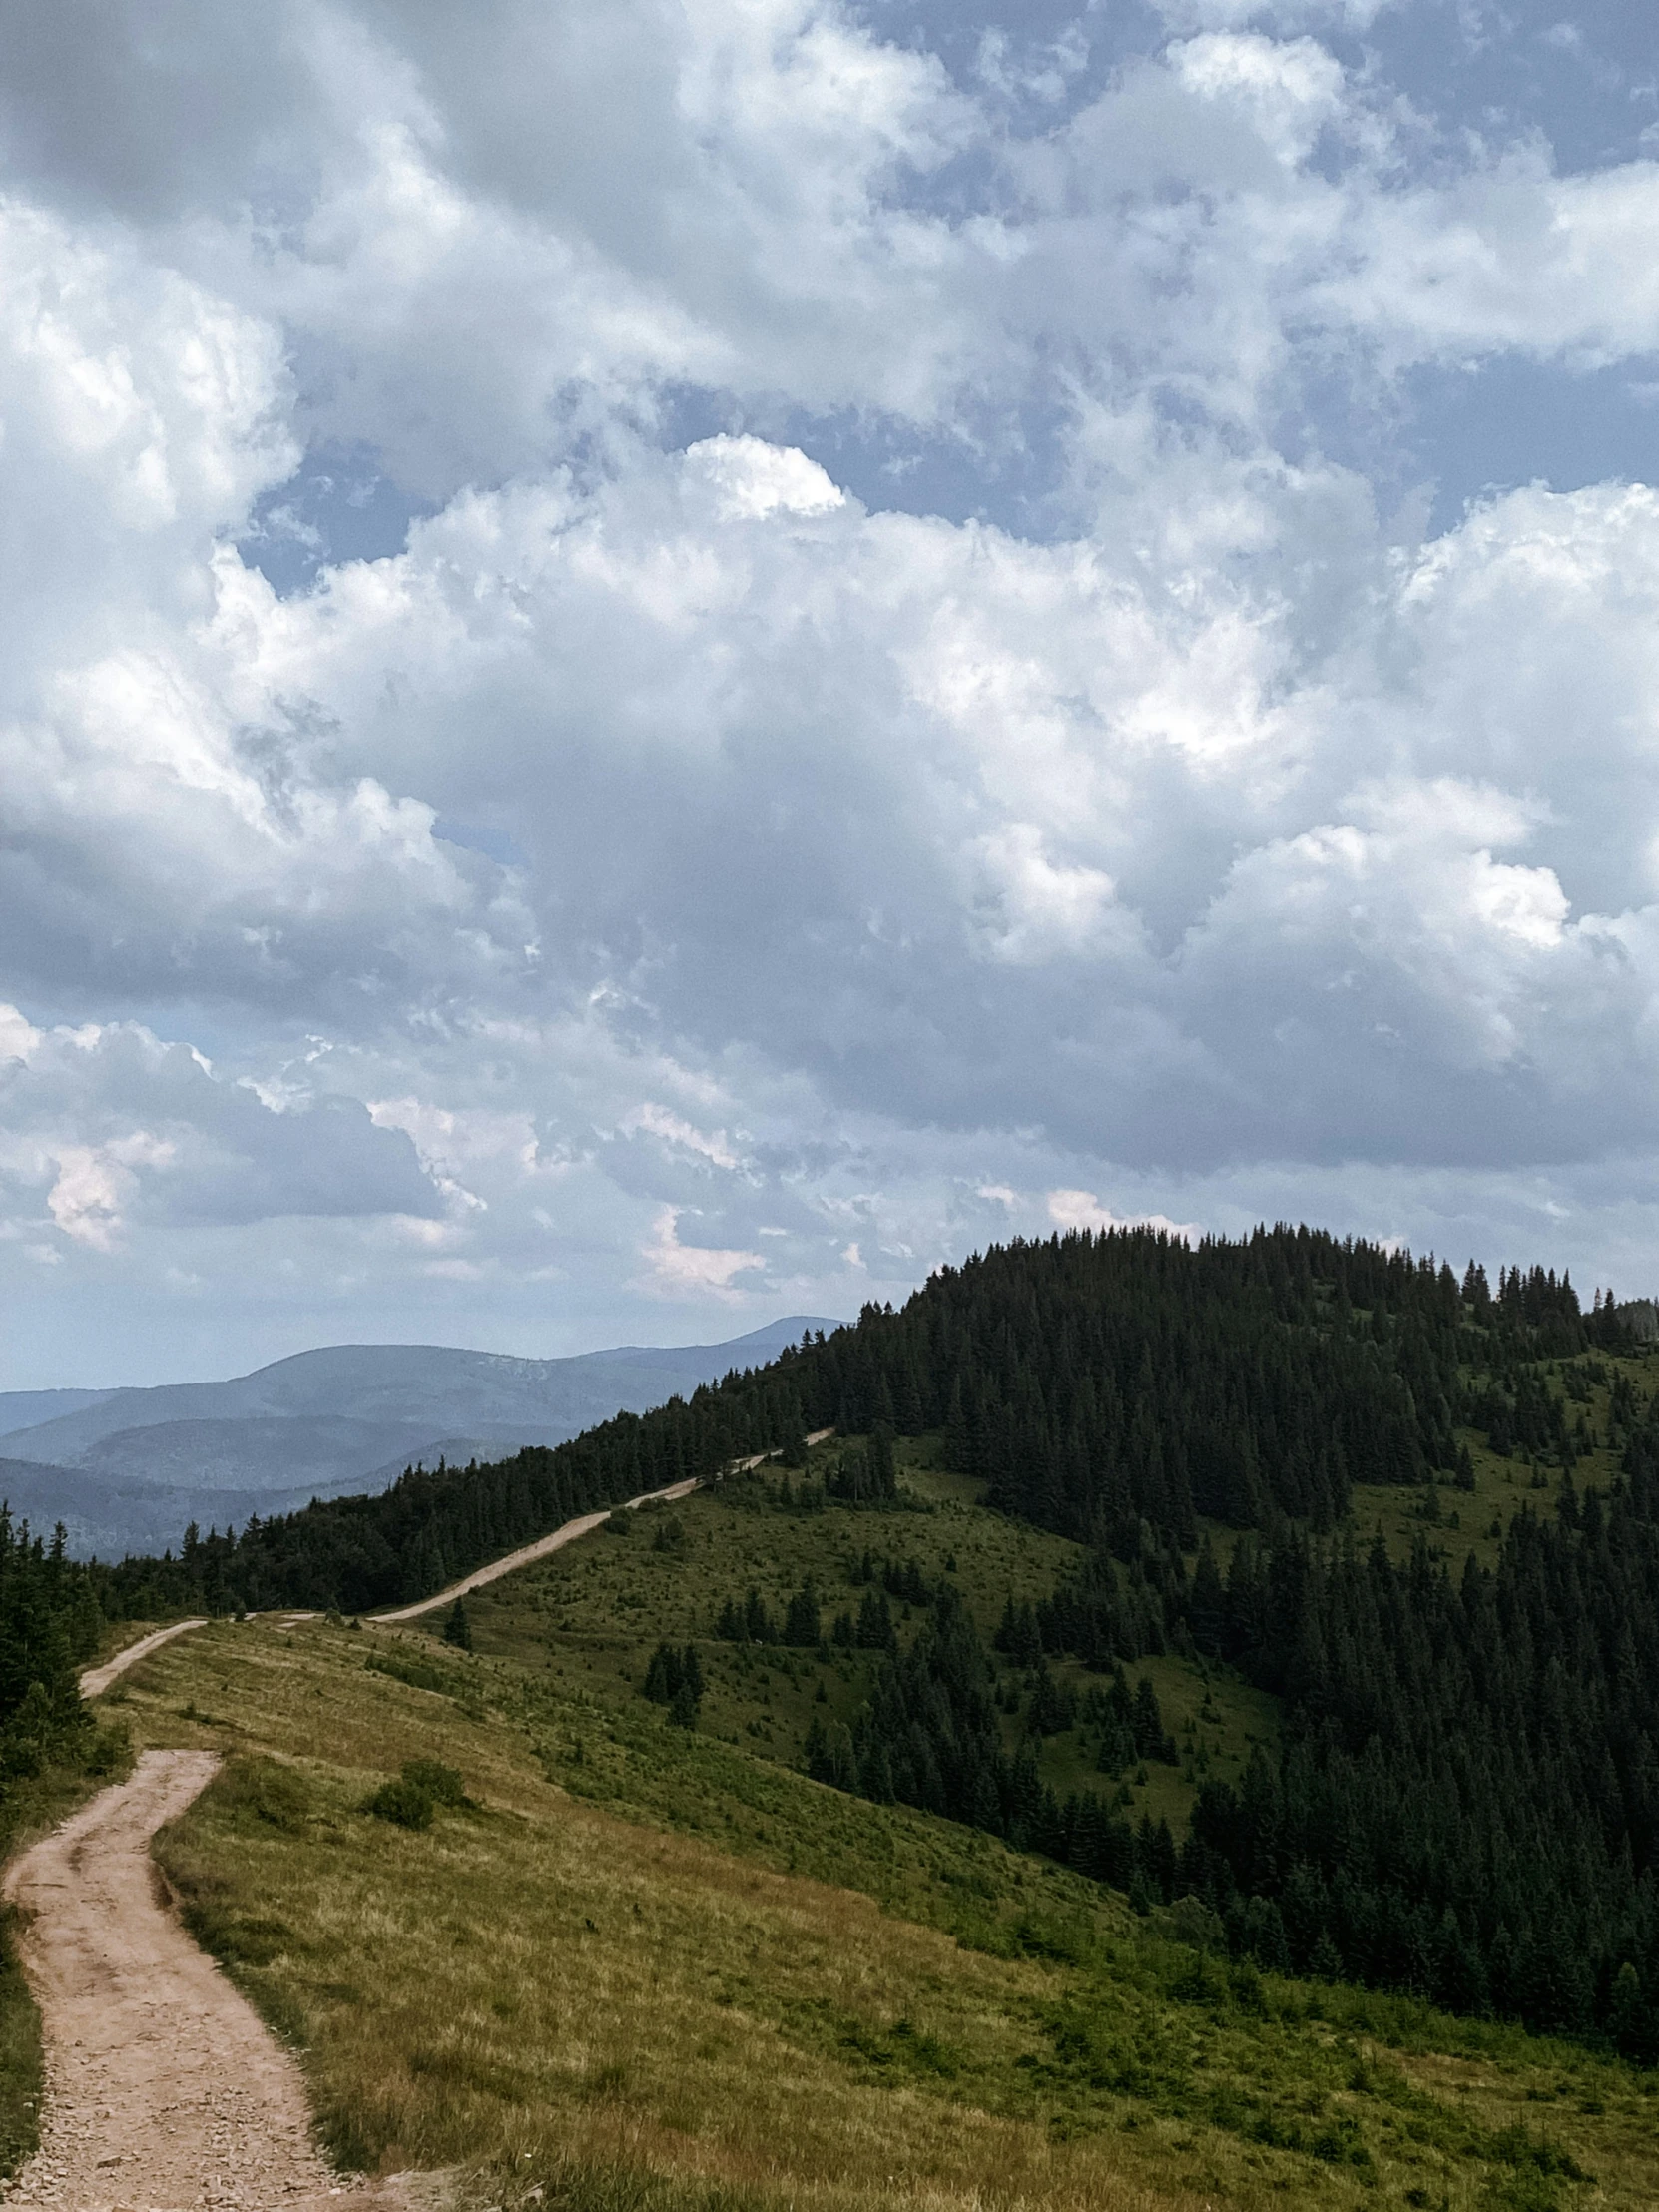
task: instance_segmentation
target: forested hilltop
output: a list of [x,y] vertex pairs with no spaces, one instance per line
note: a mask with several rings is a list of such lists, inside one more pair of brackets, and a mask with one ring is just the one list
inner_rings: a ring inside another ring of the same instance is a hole
[[1281,1229],[1192,1247],[1150,1232],[1080,1233],[1000,1248],[936,1275],[897,1312],[870,1307],[851,1325],[642,1416],[624,1413],[565,1444],[480,1467],[411,1470],[379,1496],[333,1499],[233,1535],[190,1536],[179,1560],[125,1562],[106,1587],[135,1611],[289,1604],[358,1610],[418,1597],[575,1514],[692,1476],[711,1477],[738,1455],[784,1446],[827,1424],[846,1434],[943,1432],[951,1464],[986,1480],[991,1501],[1053,1529],[1156,1560],[1195,1548],[1201,1515],[1230,1528],[1273,1532],[1290,1518],[1323,1535],[1345,1515],[1355,1481],[1413,1485],[1435,1470],[1454,1483],[1467,1469],[1454,1429],[1471,1421],[1570,1463],[1575,1446],[1557,1400],[1537,1382],[1537,1363],[1629,1341],[1612,1310],[1582,1315],[1571,1283],[1541,1271],[1505,1273],[1494,1296],[1478,1267],[1466,1273],[1308,1230]]
[[[1093,1669],[1128,1756],[1157,1756],[1155,1716],[1136,1710],[1116,1669],[1166,1649],[1229,1667],[1282,1702],[1283,1749],[1200,1791],[1188,1836],[1128,1831],[1106,1799],[1057,1804],[997,1736],[986,1653],[954,1587],[916,1588],[857,1727],[814,1746],[815,1770],[847,1790],[924,1805],[1163,1899],[1191,1893],[1214,1911],[1233,1947],[1274,1965],[1423,1990],[1449,2006],[1615,2038],[1632,2056],[1659,2057],[1659,1423],[1630,1332],[1609,1299],[1583,1314],[1570,1282],[1539,1270],[1487,1278],[1299,1228],[1192,1247],[1142,1231],[1010,1245],[937,1275],[910,1300],[645,1416],[622,1415],[568,1444],[486,1467],[410,1472],[384,1496],[334,1501],[231,1535],[190,1536],[181,1557],[83,1571],[106,1616],[304,1605],[353,1612],[415,1596],[580,1512],[772,1449],[801,1467],[807,1431],[832,1425],[846,1443],[799,1487],[798,1510],[894,1499],[891,1438],[928,1434],[996,1508],[1084,1545],[1081,1569],[1041,1600],[1009,1611],[1001,1637],[1026,1666]],[[1523,1466],[1529,1490],[1455,1575],[1436,1534],[1437,1498],[1468,1497],[1493,1452]],[[1406,1553],[1356,1523],[1354,1496],[1382,1485],[1422,1494],[1420,1538]],[[1597,1486],[1574,1485],[1589,1454]]]

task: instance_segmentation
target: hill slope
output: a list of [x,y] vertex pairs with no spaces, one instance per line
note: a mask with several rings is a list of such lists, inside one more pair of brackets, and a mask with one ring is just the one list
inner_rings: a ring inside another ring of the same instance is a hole
[[[643,1418],[622,1416],[559,1448],[319,1507],[199,1550],[170,1573],[134,1566],[110,1593],[132,1609],[286,1602],[358,1609],[412,1599],[580,1512],[778,1447],[794,1458],[808,1425],[870,1432],[815,1486],[824,1505],[891,1498],[892,1434],[940,1427],[943,1463],[981,1485],[990,1504],[1083,1544],[1078,1572],[1006,1629],[1016,1647],[1097,1670],[1175,1650],[1223,1659],[1285,1709],[1283,1753],[1261,1747],[1237,1782],[1208,1776],[1186,1840],[1133,1837],[1099,1805],[1053,1804],[995,1728],[980,1633],[936,1588],[844,1736],[815,1748],[815,1772],[1042,1847],[1103,1878],[1204,1897],[1242,1952],[1585,2032],[1611,2032],[1632,2052],[1659,2056],[1659,1422],[1641,1346],[1615,1313],[1581,1314],[1569,1283],[1512,1270],[1498,1284],[1302,1229],[1192,1250],[1143,1232],[1011,1246],[936,1277],[897,1314],[868,1308],[857,1325]],[[1406,1559],[1357,1541],[1356,1501],[1406,1501],[1416,1538]],[[1495,1461],[1517,1509],[1445,1546],[1432,1533],[1488,1499]],[[1540,1517],[1528,1492],[1559,1486],[1558,1508]],[[1580,1497],[1573,1470],[1606,1479]],[[1112,1725],[1134,1732],[1120,1692]]]
[[57,1388],[38,1390],[0,1392],[0,1440],[20,1431],[96,1404],[115,1394],[114,1389],[88,1389]]
[[[327,2142],[353,2164],[476,2167],[493,2203],[581,2205],[588,2212],[883,2211],[903,2205],[1193,2212],[1200,2206],[1450,2206],[1461,2212],[1564,2212],[1580,2202],[1636,2208],[1659,2191],[1649,2100],[1622,2063],[1393,1999],[1256,1973],[1204,1952],[1202,1917],[1137,1919],[1097,1887],[926,1814],[854,1800],[631,1702],[405,1637],[311,1623],[287,1633],[227,1623],[169,1646],[137,1670],[117,1707],[139,1744],[207,1744],[230,1754],[229,1770],[160,1847],[189,1924],[298,2050]],[[409,1827],[366,1810],[406,1761],[452,1771],[463,1796]]]
[[[248,1756],[168,1849],[197,1930],[297,2041],[336,2141],[362,2159],[476,2157],[536,2173],[545,2198],[592,2207],[1027,2199],[1041,2204],[1375,2202],[1498,2212],[1652,2200],[1646,2068],[1659,2054],[1659,1368],[1627,1325],[1544,1275],[1466,1276],[1289,1230],[1189,1252],[1143,1234],[1008,1248],[828,1339],[662,1408],[496,1464],[404,1478],[382,1497],[331,1500],[173,1559],[88,1572],[1,1544],[0,1760],[38,1759],[55,1723],[41,1657],[112,1615],[416,1597],[580,1511],[690,1475],[705,1486],[675,1505],[624,1517],[415,1632],[345,1622],[218,1628],[143,1662],[130,1696],[145,1741],[222,1744]],[[817,1880],[877,1898],[883,1927],[807,1894]],[[787,1887],[763,1914],[731,1860],[762,1860]],[[673,1882],[658,1830],[698,1846]]]

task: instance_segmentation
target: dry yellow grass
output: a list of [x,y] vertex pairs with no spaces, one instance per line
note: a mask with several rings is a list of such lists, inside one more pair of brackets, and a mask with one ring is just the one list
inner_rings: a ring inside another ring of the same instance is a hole
[[[1419,2015],[1403,2048],[1381,2052],[1339,1992],[1326,1992],[1327,2018],[1241,2012],[1215,1975],[1186,2001],[1116,1905],[1059,1873],[921,1817],[861,1806],[770,1769],[765,1817],[741,1806],[724,1847],[568,1794],[548,1773],[636,1803],[702,1805],[742,1753],[554,1697],[504,1665],[451,1662],[459,1697],[413,1688],[362,1667],[370,1638],[316,1624],[283,1637],[267,1624],[221,1625],[168,1647],[135,1671],[122,1701],[138,1743],[212,1742],[242,1758],[163,1845],[164,1863],[205,1936],[300,2052],[326,2138],[358,2164],[474,2165],[508,2203],[536,2188],[573,2207],[811,2206],[843,2212],[907,2205],[1065,2212],[1211,2206],[1442,2204],[1450,2209],[1659,2202],[1649,2102],[1624,2068],[1499,2032],[1424,2043]],[[429,1833],[406,1833],[359,1812],[363,1794],[413,1755],[459,1766],[477,1809],[440,1814]],[[1056,1916],[1084,1933],[1072,1961],[965,1949],[941,1928],[965,1902],[1003,1928]],[[855,1863],[833,1822],[868,1823],[867,1888],[901,1889],[891,1860],[910,1854],[932,1877],[910,1920],[815,1875],[820,1816],[836,1873]],[[1495,2131],[1539,2117],[1590,2185],[1494,2152]],[[1275,2146],[1273,2132],[1326,2145],[1321,2155]]]

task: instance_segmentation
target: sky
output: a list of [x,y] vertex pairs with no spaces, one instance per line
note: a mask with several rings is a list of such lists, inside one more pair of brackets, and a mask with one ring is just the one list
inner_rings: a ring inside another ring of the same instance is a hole
[[783,1312],[849,1316],[996,1239],[1151,1218],[1195,1235],[1298,1219],[1486,1265],[1541,1262],[1627,1297],[1659,1289],[1659,51],[1634,0],[28,0],[10,12],[0,86],[0,1388],[203,1379],[326,1342],[447,1342],[528,1355],[733,1336]]

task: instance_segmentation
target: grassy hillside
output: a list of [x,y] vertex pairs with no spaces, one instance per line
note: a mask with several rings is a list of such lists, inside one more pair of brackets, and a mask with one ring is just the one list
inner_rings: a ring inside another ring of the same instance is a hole
[[[1352,1493],[1351,1522],[1364,1534],[1381,1527],[1394,1557],[1405,1558],[1416,1540],[1425,1540],[1459,1570],[1471,1551],[1484,1566],[1495,1562],[1502,1532],[1516,1511],[1549,1511],[1562,1474],[1558,1457],[1517,1450],[1509,1455],[1494,1450],[1483,1431],[1466,1426],[1456,1431],[1458,1441],[1467,1449],[1474,1478],[1474,1489],[1465,1491],[1444,1479],[1409,1490],[1396,1485],[1355,1484]],[[1570,1432],[1579,1435],[1572,1472],[1576,1486],[1607,1491],[1618,1477],[1627,1428],[1614,1416],[1613,1387],[1621,1382],[1634,1403],[1644,1404],[1654,1390],[1659,1355],[1645,1346],[1621,1355],[1602,1354],[1541,1363],[1540,1378],[1550,1396],[1561,1404]]]
[[[900,1439],[896,1447],[902,1502],[899,1509],[799,1511],[790,1502],[841,1448],[837,1440],[815,1452],[800,1474],[773,1465],[664,1507],[617,1519],[616,1530],[478,1592],[467,1604],[476,1647],[606,1703],[637,1701],[656,1644],[696,1642],[708,1685],[698,1725],[702,1731],[798,1768],[813,1716],[850,1723],[867,1696],[879,1657],[829,1642],[837,1613],[854,1615],[884,1566],[914,1564],[928,1586],[945,1579],[959,1590],[990,1648],[1006,1602],[1042,1598],[1079,1567],[1083,1547],[981,1507],[974,1481],[937,1469],[936,1439]],[[1057,1658],[1048,1671],[1076,1703],[1076,1724],[1040,1739],[1039,1769],[1059,1796],[1094,1789],[1138,1821],[1143,1812],[1183,1829],[1199,1779],[1210,1773],[1238,1774],[1254,1743],[1277,1743],[1276,1703],[1224,1668],[1162,1655],[1128,1663],[1127,1679],[1151,1678],[1181,1762],[1148,1761],[1108,1775],[1098,1767],[1101,1730],[1088,1716],[1101,1681],[1071,1659]],[[815,1650],[724,1643],[715,1632],[722,1608],[756,1590],[776,1620],[809,1574],[817,1587],[825,1641]],[[1035,1676],[1004,1656],[999,1665],[998,1695],[1004,1740],[1011,1751],[1025,1735]],[[918,1609],[897,1598],[889,1604],[899,1639],[908,1641]],[[427,1617],[427,1634],[441,1635],[443,1615]]]
[[[773,1465],[675,1504],[616,1520],[617,1535],[579,1547],[478,1593],[468,1604],[477,1647],[605,1701],[637,1698],[657,1643],[696,1642],[708,1680],[701,1729],[797,1767],[814,1713],[850,1722],[869,1691],[875,1656],[827,1645],[818,1652],[723,1644],[714,1633],[722,1606],[755,1588],[776,1618],[809,1573],[818,1587],[826,1636],[837,1611],[857,1612],[871,1566],[914,1561],[928,1583],[948,1577],[960,1590],[988,1647],[1008,1598],[1037,1600],[1080,1568],[1083,1546],[983,1507],[979,1482],[940,1468],[937,1436],[895,1442],[904,1509],[797,1511],[789,1503],[839,1452],[845,1439],[830,1441],[797,1474]],[[1167,1653],[1126,1662],[1129,1680],[1151,1679],[1180,1762],[1145,1761],[1108,1778],[1097,1764],[1101,1737],[1086,1715],[1098,1677],[1063,1655],[1049,1665],[1078,1705],[1077,1724],[1041,1740],[1040,1771],[1059,1796],[1090,1788],[1111,1797],[1132,1820],[1167,1818],[1179,1839],[1200,1783],[1210,1776],[1238,1777],[1255,1746],[1278,1749],[1278,1701],[1221,1663]],[[1475,1477],[1472,1491],[1442,1480],[1415,1488],[1355,1485],[1349,1525],[1362,1540],[1378,1529],[1398,1561],[1423,1544],[1457,1570],[1471,1552],[1488,1565],[1513,1514],[1551,1510],[1561,1473],[1527,1455],[1500,1456],[1475,1429],[1460,1429]],[[1640,1403],[1652,1388],[1647,1355],[1551,1362],[1545,1382],[1585,1432],[1573,1472],[1578,1487],[1608,1489],[1618,1473],[1619,1431],[1609,1412],[1613,1382],[1622,1376]],[[1034,1676],[1004,1657],[999,1667],[1004,1739],[1011,1750],[1024,1735]],[[1200,1529],[1225,1558],[1239,1532],[1203,1522]],[[899,1636],[909,1635],[910,1608],[894,1604]],[[440,1635],[443,1617],[432,1615],[425,1632]]]
[[[584,1510],[797,1445],[827,1423],[855,1439],[818,1495],[894,1505],[892,1439],[922,1440],[1012,1519],[1084,1548],[1063,1588],[1037,1606],[1016,1595],[1000,1679],[983,1666],[984,1605],[1041,1580],[1030,1555],[962,1567],[869,1557],[888,1594],[919,1615],[884,1668],[847,1655],[892,1638],[829,1631],[827,1660],[728,1654],[712,1683],[698,1655],[719,1615],[681,1643],[653,1637],[652,1598],[624,1577],[578,1641],[543,1659],[584,1680],[704,1701],[706,1723],[873,1799],[932,1809],[1152,1898],[1200,1894],[1224,1920],[1234,1954],[1519,2015],[1537,2028],[1614,2038],[1629,2056],[1659,2063],[1659,1418],[1644,1390],[1633,1319],[1538,1267],[1486,1276],[1311,1230],[1283,1228],[1193,1246],[1141,1232],[1017,1242],[936,1274],[913,1298],[642,1418],[622,1415],[566,1445],[479,1467],[410,1473],[382,1497],[337,1501],[93,1576],[107,1615],[306,1606],[356,1612],[417,1598]],[[826,1568],[867,1623],[863,1557]],[[799,1497],[769,1508],[768,1574]],[[822,1588],[806,1630],[781,1641],[811,1651],[824,1629]],[[1225,1660],[1259,1695],[1235,1698]],[[754,1584],[756,1617],[783,1599]],[[494,1622],[504,1651],[524,1629]]]
[[[222,1623],[164,1648],[115,1695],[138,1743],[209,1743],[230,1755],[226,1773],[158,1853],[192,1925],[300,2053],[327,2139],[355,2165],[462,2164],[486,2170],[493,2200],[593,2207],[984,2205],[1400,2205],[1490,2209],[1646,2204],[1659,2189],[1648,2084],[1619,2063],[1495,2026],[1442,2020],[1415,2003],[1232,1969],[1202,1947],[1215,1935],[1189,1906],[1138,1922],[1117,1898],[967,1830],[811,1784],[739,1727],[737,1743],[676,1727],[624,1683],[590,1608],[610,1578],[633,1576],[645,1596],[649,1532],[565,1554],[572,1639],[557,1665],[446,1651],[412,1635],[324,1624]],[[466,1800],[411,1831],[361,1810],[407,1759],[438,1760],[463,1777]],[[503,1597],[502,1626],[543,1618],[552,1578],[537,1577],[539,1605]]]
[[[758,1374],[497,1466],[445,1470],[153,1560],[84,1568],[0,1528],[0,1805],[9,1823],[121,1753],[84,1730],[73,1675],[114,1617],[221,1616],[147,1660],[116,1697],[139,1743],[214,1743],[230,1765],[162,1852],[193,1926],[301,2051],[328,2138],[353,2163],[476,2166],[494,2201],[647,2208],[697,2205],[1366,2203],[1520,2212],[1655,2199],[1650,2093],[1659,2026],[1659,1407],[1653,1358],[1604,1305],[1587,1318],[1553,1276],[1468,1277],[1298,1230],[1194,1251],[1144,1236],[1007,1247]],[[441,1613],[405,1630],[319,1618],[285,1632],[269,1608],[407,1600],[571,1516],[759,1450],[774,1460],[591,1538],[472,1601],[468,1653],[445,1642]],[[0,1973],[0,2163],[29,2141],[38,2053],[22,1990]],[[803,1468],[800,1437],[830,1420],[840,1433]],[[1492,2012],[1578,2038],[1532,2040]]]

